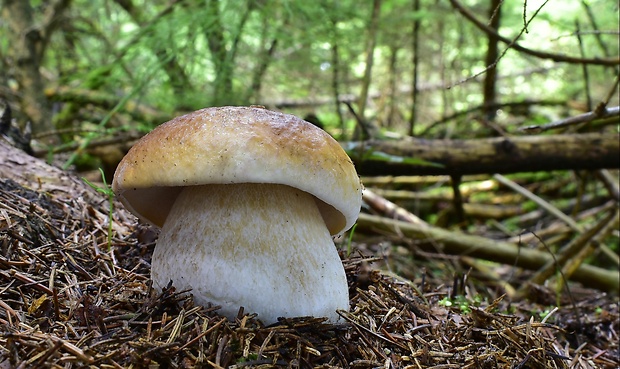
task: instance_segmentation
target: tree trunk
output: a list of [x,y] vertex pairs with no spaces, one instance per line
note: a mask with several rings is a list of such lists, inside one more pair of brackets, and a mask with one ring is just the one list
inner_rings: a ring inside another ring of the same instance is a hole
[[252,74],[252,81],[246,93],[245,101],[249,102],[253,102],[259,98],[260,92],[262,85],[263,78],[268,68],[273,56],[277,46],[278,40],[277,38],[272,38],[269,42],[260,52],[259,59],[259,63],[255,67]]
[[9,26],[10,30],[6,36],[13,52],[15,77],[20,87],[21,97],[21,110],[32,123],[32,129],[35,134],[52,131],[51,116],[49,106],[43,93],[44,87],[44,81],[39,69],[45,43],[43,31],[34,21],[32,8],[29,1],[21,0],[6,0],[3,7],[2,16]]
[[401,48],[396,44],[392,44],[394,45],[390,45],[390,53],[388,77],[389,81],[388,92],[389,93],[388,100],[386,123],[386,127],[394,128],[396,118],[398,109],[397,106],[398,82],[399,81],[397,68],[398,52]]
[[413,66],[413,73],[411,93],[411,107],[409,123],[409,136],[415,136],[415,124],[417,120],[417,107],[419,91],[418,90],[418,80],[419,58],[419,38],[420,20],[419,16],[420,12],[420,0],[413,0],[413,7],[415,19],[413,25],[413,39],[412,50],[413,58],[412,62]]
[[358,103],[358,109],[357,111],[360,117],[364,117],[365,113],[366,105],[369,93],[373,65],[374,63],[374,54],[379,24],[379,20],[381,4],[381,0],[374,0],[372,13],[369,25],[368,38],[367,40],[365,53],[366,57],[365,70],[361,85],[361,90]]
[[[484,115],[487,120],[491,122],[495,120],[496,110],[492,107],[497,103],[496,98],[497,65],[499,61],[498,58],[499,57],[498,48],[499,38],[494,34],[489,34],[488,36],[487,53],[485,59],[485,64],[487,68],[483,86],[483,104],[485,107]],[[490,5],[489,14],[490,22],[489,26],[498,32],[500,26],[501,12],[501,7],[503,0],[491,0]]]
[[[594,14],[590,6],[588,1],[581,0],[581,4],[585,10],[590,26],[590,30],[593,31],[592,37],[594,37],[598,44],[605,57],[608,58],[612,56],[607,46],[602,37],[603,33],[598,25],[594,16]],[[616,66],[610,66],[609,68],[613,72],[612,77],[620,73],[620,69]]]
[[[232,67],[230,64],[233,60],[228,60],[227,43],[223,27],[220,21],[220,12],[219,8],[220,4],[220,0],[212,0],[207,2],[207,9],[209,17],[205,22],[206,26],[205,33],[211,55],[211,59],[216,71],[216,77],[214,83],[213,100],[213,105],[217,105],[228,99],[228,94],[232,92]],[[226,96],[220,94],[220,92],[225,93]]]
[[267,17],[263,17],[262,21],[261,38],[261,49],[258,51],[257,62],[252,71],[252,77],[250,86],[246,90],[243,103],[257,103],[260,98],[260,93],[264,76],[269,66],[273,59],[274,54],[278,45],[278,36],[282,30],[288,25],[289,21],[288,12],[282,15],[283,19],[282,23],[276,26],[274,31],[269,31],[274,27],[273,20]]
[[230,31],[231,37],[227,38],[227,33],[221,22],[220,7],[220,0],[212,0],[207,2],[207,6],[209,17],[205,32],[211,54],[211,58],[216,70],[216,76],[213,84],[214,88],[211,101],[211,105],[218,106],[244,103],[239,98],[237,94],[233,89],[233,81],[235,60],[239,42],[247,21],[251,12],[256,5],[254,0],[250,0],[246,2],[246,7],[239,16],[239,22],[236,28]]
[[341,138],[347,137],[346,129],[339,98],[340,96],[341,66],[339,49],[338,45],[340,40],[338,29],[338,20],[334,18],[330,18],[331,22],[331,57],[332,81],[331,85],[332,89],[332,94],[334,106],[334,111],[338,121],[338,125],[341,129]]
[[[583,134],[549,135],[463,140],[427,140],[410,138],[399,141],[368,141],[345,144],[355,164],[360,175],[456,175],[494,173],[510,173],[536,171],[569,170],[590,170],[606,168],[620,168],[620,138],[618,134],[606,133],[589,133]],[[420,164],[419,160],[435,164],[428,165]]]

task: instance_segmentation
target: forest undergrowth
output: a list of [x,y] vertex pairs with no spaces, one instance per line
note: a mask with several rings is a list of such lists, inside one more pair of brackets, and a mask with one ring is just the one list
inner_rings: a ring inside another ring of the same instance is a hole
[[[358,223],[350,244],[347,237],[338,241],[349,284],[351,311],[341,311],[342,324],[328,324],[317,318],[286,319],[266,327],[254,316],[240,311],[234,322],[218,316],[216,307],[194,306],[190,291],[176,291],[173,285],[161,294],[151,289],[149,260],[157,237],[157,230],[139,223],[118,204],[114,204],[112,238],[108,232],[109,209],[106,196],[84,185],[82,196],[65,187],[48,184],[38,190],[7,179],[0,181],[1,224],[0,289],[0,368],[78,367],[123,368],[257,367],[428,368],[617,368],[620,362],[618,354],[618,314],[617,291],[606,292],[596,286],[566,281],[560,272],[543,284],[531,283],[537,272],[506,263],[499,264],[445,251],[441,241],[378,227],[373,218],[400,219],[397,224],[428,224],[384,197],[368,198],[368,194],[387,187],[402,189],[411,185],[413,178],[393,178],[389,187],[376,177],[374,182],[368,178],[364,214],[368,221]],[[478,178],[472,178],[470,197],[474,206],[493,206],[493,198],[500,197],[509,214],[480,226],[483,216],[466,207],[468,223],[459,227],[486,238],[509,242],[512,236],[523,249],[534,247],[545,253],[568,238],[570,229],[505,189],[475,196],[476,188],[484,188]],[[437,181],[422,180],[430,199],[417,199],[419,206],[433,206],[437,215],[434,224],[453,221],[449,198]],[[604,188],[581,200],[573,218],[594,225],[611,206]],[[561,198],[577,198],[558,177],[541,177],[535,182],[524,175],[523,188],[537,186],[545,194],[557,194],[558,203],[574,209],[577,205]],[[600,268],[610,266],[614,258],[599,249],[594,255]],[[535,221],[535,231],[515,235],[510,233]],[[514,214],[509,211],[513,206],[522,208]],[[518,295],[524,285],[526,295]]]

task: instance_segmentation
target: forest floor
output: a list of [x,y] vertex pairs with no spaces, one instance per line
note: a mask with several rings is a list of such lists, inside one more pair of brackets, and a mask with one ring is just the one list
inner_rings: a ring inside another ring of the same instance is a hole
[[[194,306],[189,291],[168,290],[159,294],[150,287],[149,261],[158,235],[154,229],[141,225],[117,204],[112,229],[108,228],[109,206],[104,193],[88,201],[61,188],[43,191],[26,188],[10,179],[0,181],[0,368],[137,368],[248,367],[441,368],[618,368],[620,364],[618,341],[619,315],[617,297],[575,284],[569,284],[571,293],[556,293],[543,286],[536,286],[529,300],[510,301],[501,284],[472,275],[465,269],[460,269],[448,258],[435,258],[421,253],[414,258],[379,235],[356,235],[351,253],[343,258],[350,289],[350,312],[341,312],[342,324],[333,325],[314,318],[284,319],[275,325],[265,326],[253,316],[241,313],[234,322],[218,316],[216,307]],[[499,275],[513,273],[515,268],[501,267]],[[407,270],[406,275],[393,273],[389,270]]]

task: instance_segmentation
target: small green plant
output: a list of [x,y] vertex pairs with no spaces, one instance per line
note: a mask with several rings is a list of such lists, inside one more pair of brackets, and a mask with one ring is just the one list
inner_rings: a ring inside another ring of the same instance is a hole
[[472,306],[476,307],[480,306],[483,300],[482,296],[476,294],[472,299],[468,299],[467,296],[459,295],[454,298],[451,298],[447,296],[438,302],[441,306],[458,308],[461,312],[466,314],[471,312],[471,308]]
[[541,319],[545,319],[551,313],[553,309],[551,308],[552,309],[547,309],[539,311],[538,314]]
[[247,359],[246,357],[242,357],[238,359],[237,364],[241,364],[255,361],[258,359],[258,355],[256,354],[250,353],[252,354],[248,354]]
[[107,196],[109,205],[108,220],[108,236],[107,234],[108,251],[110,250],[112,243],[112,235],[113,231],[112,227],[113,217],[113,203],[114,193],[111,188],[107,183],[103,169],[99,168],[104,186],[102,187],[94,184],[85,178],[82,178],[88,185],[99,193],[101,193]]

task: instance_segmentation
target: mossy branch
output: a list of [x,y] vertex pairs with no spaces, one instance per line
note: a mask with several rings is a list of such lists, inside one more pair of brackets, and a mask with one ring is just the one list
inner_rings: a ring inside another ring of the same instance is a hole
[[[447,230],[427,225],[419,225],[361,213],[357,223],[357,233],[372,230],[408,238],[432,240],[436,244],[442,245],[445,253],[456,255],[464,255],[517,266],[531,270],[538,270],[553,260],[548,253],[537,250],[524,248],[507,242],[492,240],[482,237]],[[608,291],[618,292],[620,288],[620,275],[618,271],[611,271],[590,265],[582,264],[569,278],[585,285]]]

